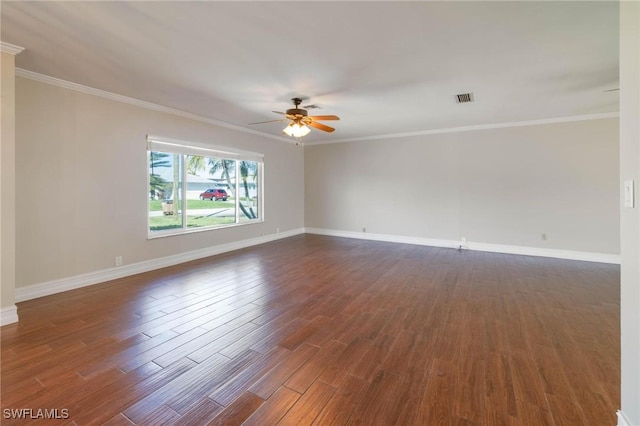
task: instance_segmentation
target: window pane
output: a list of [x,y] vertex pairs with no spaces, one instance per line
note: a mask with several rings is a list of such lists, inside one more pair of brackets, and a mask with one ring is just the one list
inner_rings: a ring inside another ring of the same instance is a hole
[[166,144],[171,146],[165,150],[149,145],[148,158],[149,199],[148,212],[149,235],[166,233],[172,235],[195,229],[207,229],[261,220],[262,166],[261,160],[253,161],[250,157],[242,160],[226,157],[216,157],[212,154],[197,155],[199,151],[185,145],[183,150],[172,150],[178,145]]
[[150,231],[160,231],[178,228],[182,228],[182,222],[181,183],[182,177],[180,155],[163,152],[149,152],[149,186],[150,190],[149,213],[149,227]]
[[238,161],[240,173],[239,198],[239,205],[240,211],[239,218],[240,222],[244,222],[252,220],[259,219],[259,202],[258,197],[259,191],[258,189],[259,163],[252,161]]
[[232,198],[233,192],[228,188],[235,189],[234,160],[225,160],[220,158],[188,155],[186,159],[187,175],[186,183],[187,215],[187,227],[192,228],[217,226],[231,223],[235,223],[235,203]]

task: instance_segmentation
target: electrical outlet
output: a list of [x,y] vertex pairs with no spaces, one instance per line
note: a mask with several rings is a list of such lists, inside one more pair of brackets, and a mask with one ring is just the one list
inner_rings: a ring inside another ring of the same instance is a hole
[[466,237],[461,237],[460,242],[458,246],[458,250],[460,251],[464,248],[466,248]]
[[366,227],[363,227],[362,230],[363,233],[366,233]]
[[542,240],[547,240],[547,235],[546,233],[542,233],[541,236],[542,236]]
[[115,259],[115,266],[122,266],[123,262],[123,260],[122,256],[116,256]]
[[280,232],[280,228],[276,228],[276,233],[279,233]]

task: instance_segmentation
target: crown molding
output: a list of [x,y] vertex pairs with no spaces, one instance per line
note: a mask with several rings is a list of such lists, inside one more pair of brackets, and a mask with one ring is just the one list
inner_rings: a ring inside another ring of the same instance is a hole
[[606,113],[602,113],[563,117],[523,121],[464,126],[449,128],[435,129],[411,132],[377,135],[320,141],[305,143],[306,146],[338,143],[352,142],[387,139],[393,139],[417,136],[449,133],[453,133],[482,130],[529,126],[560,123],[592,120],[612,118],[619,118],[619,112],[610,112]]
[[4,42],[0,41],[0,51],[14,55],[16,55],[20,53],[26,49],[24,48],[19,46]]
[[212,118],[191,113],[149,102],[125,96],[56,78],[19,68],[16,68],[16,76],[17,76],[79,92],[100,97],[118,102],[124,103],[147,109],[165,113],[230,129],[262,137],[295,144],[297,142],[286,138],[269,134]]
[[[230,123],[141,100],[86,86],[19,68],[16,68],[16,76],[25,78],[44,83],[136,106],[147,109],[166,113],[254,135],[297,145],[303,145],[301,142],[251,129]],[[409,132],[377,135],[310,142],[305,142],[304,146],[387,139],[460,132],[540,125],[612,118],[619,118],[619,112],[603,113],[512,122],[465,126]],[[17,53],[22,52],[23,48],[2,42],[2,50],[9,49]]]

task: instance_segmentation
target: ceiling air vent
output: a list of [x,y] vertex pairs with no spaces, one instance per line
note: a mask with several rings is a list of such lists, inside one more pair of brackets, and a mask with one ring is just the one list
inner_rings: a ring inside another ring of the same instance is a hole
[[473,102],[473,93],[469,92],[471,93],[465,93],[456,95],[457,103],[466,103]]

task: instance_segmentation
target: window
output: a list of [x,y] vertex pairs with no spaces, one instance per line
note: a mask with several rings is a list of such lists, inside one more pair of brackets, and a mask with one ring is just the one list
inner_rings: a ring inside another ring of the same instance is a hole
[[177,234],[199,230],[204,230],[262,221],[262,186],[263,158],[261,154],[234,151],[230,149],[214,149],[196,146],[178,141],[148,137],[148,186],[149,192],[148,215],[148,235],[151,237]]

